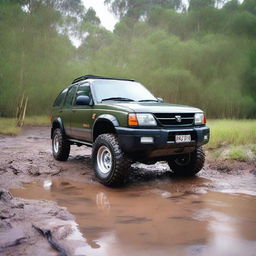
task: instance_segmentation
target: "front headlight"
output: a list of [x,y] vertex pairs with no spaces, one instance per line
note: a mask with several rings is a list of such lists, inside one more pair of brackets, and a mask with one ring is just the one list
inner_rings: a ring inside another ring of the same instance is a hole
[[195,125],[199,125],[206,124],[206,118],[204,114],[205,113],[196,113],[194,117],[194,123]]
[[156,126],[157,124],[155,119],[152,114],[137,114],[138,125],[139,124],[141,126]]
[[146,114],[138,113],[140,114],[135,114],[131,113],[133,114],[129,114],[128,119],[128,124],[131,126],[156,126],[157,124],[155,119],[152,114]]

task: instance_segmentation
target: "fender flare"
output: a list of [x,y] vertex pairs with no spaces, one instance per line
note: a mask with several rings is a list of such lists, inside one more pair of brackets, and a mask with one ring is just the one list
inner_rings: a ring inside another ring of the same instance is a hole
[[60,128],[64,135],[65,133],[65,131],[63,123],[60,117],[56,118],[55,118],[52,123],[51,132],[51,140],[52,138],[55,124],[56,125],[59,127],[60,127]]
[[92,130],[92,138],[93,142],[95,138],[95,134],[96,130],[95,127],[101,122],[106,122],[112,125],[114,128],[115,130],[115,127],[119,126],[119,123],[116,117],[112,115],[108,114],[103,114],[99,116],[98,116],[93,125]]
[[114,127],[120,126],[119,125],[119,123],[116,117],[112,115],[108,114],[103,114],[99,116],[98,116],[94,123],[93,128],[94,130],[94,126],[98,123],[96,122],[103,121],[107,121],[111,122]]

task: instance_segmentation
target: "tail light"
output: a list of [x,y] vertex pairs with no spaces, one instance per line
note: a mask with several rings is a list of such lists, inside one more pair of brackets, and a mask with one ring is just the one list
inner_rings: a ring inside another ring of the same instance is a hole
[[206,115],[204,113],[203,124],[206,124],[207,120],[206,122]]

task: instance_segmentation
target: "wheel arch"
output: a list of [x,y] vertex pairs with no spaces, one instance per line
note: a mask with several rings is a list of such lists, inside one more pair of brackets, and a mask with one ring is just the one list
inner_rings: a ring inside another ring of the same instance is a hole
[[116,117],[112,115],[108,114],[102,114],[104,115],[100,115],[96,120],[93,126],[93,143],[99,135],[106,133],[111,133],[116,134],[116,131],[115,127],[119,126],[119,123]]
[[57,128],[60,128],[64,135],[65,133],[64,126],[62,121],[60,117],[59,117],[55,119],[54,119],[52,123],[51,132],[51,138],[52,140],[54,130]]

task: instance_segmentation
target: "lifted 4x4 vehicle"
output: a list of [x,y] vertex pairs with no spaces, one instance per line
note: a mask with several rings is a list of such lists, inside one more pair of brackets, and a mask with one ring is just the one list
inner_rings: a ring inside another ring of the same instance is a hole
[[168,104],[163,103],[163,100],[155,97],[141,84],[133,80],[85,75],[74,80],[72,84],[61,92],[54,102],[51,115],[52,119],[52,127],[51,132],[53,156],[56,160],[64,161],[68,159],[70,151],[70,145],[74,144],[78,146],[84,145],[92,147],[92,158],[93,166],[97,179],[105,185],[112,186],[120,185],[126,180],[130,165],[136,161],[148,164],[152,164],[158,161],[166,161],[174,173],[180,175],[195,175],[204,167],[205,155],[202,146],[209,141],[209,129],[206,125],[206,119],[204,113],[199,109],[187,106]]

